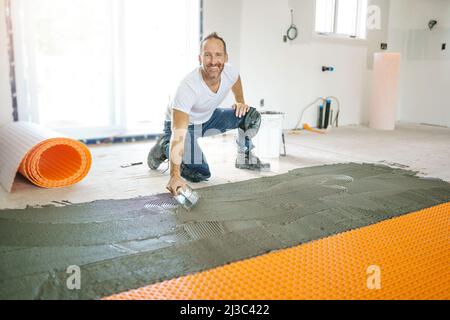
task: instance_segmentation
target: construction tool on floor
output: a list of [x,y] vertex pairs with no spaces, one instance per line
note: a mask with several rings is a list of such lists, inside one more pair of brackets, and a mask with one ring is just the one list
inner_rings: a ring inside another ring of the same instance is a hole
[[122,165],[121,164],[121,168],[126,168],[134,166],[142,165],[144,163],[142,162],[136,162],[132,163],[129,163]]
[[177,202],[180,204],[187,210],[189,211],[190,210],[195,206],[199,199],[199,197],[198,193],[193,190],[189,185],[186,185],[185,189],[181,188],[180,193],[179,195],[173,197],[177,200]]

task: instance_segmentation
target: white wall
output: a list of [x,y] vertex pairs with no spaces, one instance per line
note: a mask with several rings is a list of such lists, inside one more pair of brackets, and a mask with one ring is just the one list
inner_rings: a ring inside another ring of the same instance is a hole
[[205,36],[212,32],[217,32],[222,37],[223,37],[227,44],[227,51],[229,55],[229,63],[239,69],[240,65],[240,51],[241,19],[241,8],[242,0],[204,0],[204,26],[203,31]]
[[[297,124],[302,109],[318,97],[337,96],[341,102],[340,125],[356,124],[367,122],[365,109],[367,109],[366,93],[367,79],[367,46],[355,44],[353,40],[339,41],[318,41],[310,34],[312,19],[300,19],[306,12],[310,16],[314,16],[314,6],[311,6],[311,0],[242,0],[241,40],[241,74],[243,78],[245,95],[248,104],[258,106],[260,99],[264,98],[267,110],[282,111],[286,113],[284,128],[292,128]],[[300,40],[289,43],[283,43],[282,38],[290,24],[290,8],[295,8],[294,21],[300,32]],[[315,126],[317,122],[316,108],[314,108],[305,114],[302,122]],[[333,66],[337,70],[332,73],[323,73],[321,69],[322,65]],[[302,12],[299,16],[295,12]]]
[[5,7],[4,0],[0,0],[0,126],[4,124],[12,121],[12,108],[11,93],[9,81],[9,66],[6,42],[7,44],[6,30],[5,11]]
[[[401,86],[398,107],[398,119],[403,122],[424,123],[450,127],[450,101],[447,96],[450,82],[450,26],[450,0],[396,0],[391,2],[390,17],[389,42],[392,50],[401,52],[403,57],[401,69]],[[434,19],[439,22],[431,32],[427,26],[430,19]],[[440,45],[446,41],[448,50],[442,51]]]
[[[367,65],[368,69],[371,70],[373,69],[373,62],[374,52],[381,52],[381,43],[388,43],[389,20],[390,16],[389,14],[390,10],[390,0],[369,0],[368,3],[369,6],[374,5],[380,8],[380,15],[381,20],[380,24],[380,28],[368,28],[367,31],[368,46]],[[371,19],[373,13],[370,11]]]
[[[217,32],[226,42],[229,59],[229,63],[239,70],[240,70],[241,34],[241,14],[242,0],[204,0],[203,3],[204,8],[203,13],[203,37],[207,36],[210,32]],[[231,93],[230,93],[223,103],[223,107],[228,107],[234,104],[234,99]]]
[[[246,0],[236,1],[206,0],[205,29],[216,30],[223,34],[234,49],[230,56],[234,64],[239,66],[243,80],[246,100],[250,105],[259,106],[260,99],[265,98],[266,109],[286,112],[285,128],[292,128],[297,122],[302,108],[319,96],[336,95],[342,102],[340,125],[368,123],[368,112],[371,96],[373,53],[380,51],[380,42],[388,42],[388,51],[397,51],[402,53],[401,79],[396,120],[404,122],[425,123],[450,126],[450,102],[444,101],[450,81],[449,49],[440,52],[441,41],[450,46],[450,0],[370,0],[369,4],[379,5],[381,12],[381,30],[368,30],[368,40],[361,45],[350,41],[322,41],[311,35],[314,11],[314,0]],[[290,23],[290,8],[294,9],[294,22],[301,32],[298,39],[288,43],[281,41]],[[315,125],[317,111],[311,108],[302,121]],[[430,19],[438,19],[438,25],[430,34],[425,27]],[[335,73],[321,73],[321,65],[330,65],[336,68]],[[240,57],[239,62],[235,61],[237,53]]]

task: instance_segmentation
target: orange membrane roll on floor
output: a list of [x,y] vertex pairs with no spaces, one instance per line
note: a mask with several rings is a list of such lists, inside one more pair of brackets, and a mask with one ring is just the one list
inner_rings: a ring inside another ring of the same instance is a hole
[[290,299],[450,299],[450,202],[438,206],[362,228],[288,249],[278,251],[187,276],[182,277],[112,296],[104,299],[223,299],[232,300],[247,299],[251,300]]
[[48,188],[62,187],[72,185],[83,179],[87,174],[91,165],[91,156],[87,147],[83,144],[77,141],[66,138],[53,138],[45,141],[39,144],[29,151],[24,158],[19,168],[19,172],[37,186]]
[[0,128],[0,182],[5,189],[10,193],[15,176],[18,171],[25,177],[35,185],[46,188],[53,188],[73,185],[83,179],[88,173],[91,167],[92,159],[89,149],[83,143],[63,136],[56,132],[32,123],[22,122],[16,122],[4,126]]

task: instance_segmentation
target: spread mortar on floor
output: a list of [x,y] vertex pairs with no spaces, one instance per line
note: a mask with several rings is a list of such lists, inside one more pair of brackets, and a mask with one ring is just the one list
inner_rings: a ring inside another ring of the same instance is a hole
[[[196,207],[189,212],[175,206],[175,202],[168,194],[124,200],[104,200],[58,207],[29,208],[22,210],[0,210],[0,298],[50,299],[65,298],[97,298],[210,268],[376,223],[383,220],[450,201],[450,184],[439,180],[419,178],[414,172],[377,165],[352,163],[299,169],[281,175],[199,189],[201,199]],[[80,267],[80,289],[69,289],[66,282],[73,274],[66,271],[72,264]]]

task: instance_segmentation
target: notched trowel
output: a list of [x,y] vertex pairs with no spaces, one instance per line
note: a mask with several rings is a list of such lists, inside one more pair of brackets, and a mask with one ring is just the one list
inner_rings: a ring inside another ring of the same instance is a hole
[[181,188],[180,193],[179,195],[173,197],[177,200],[177,202],[180,204],[187,210],[189,211],[190,210],[195,206],[199,199],[199,196],[197,192],[192,189],[189,185],[186,185],[185,189]]

